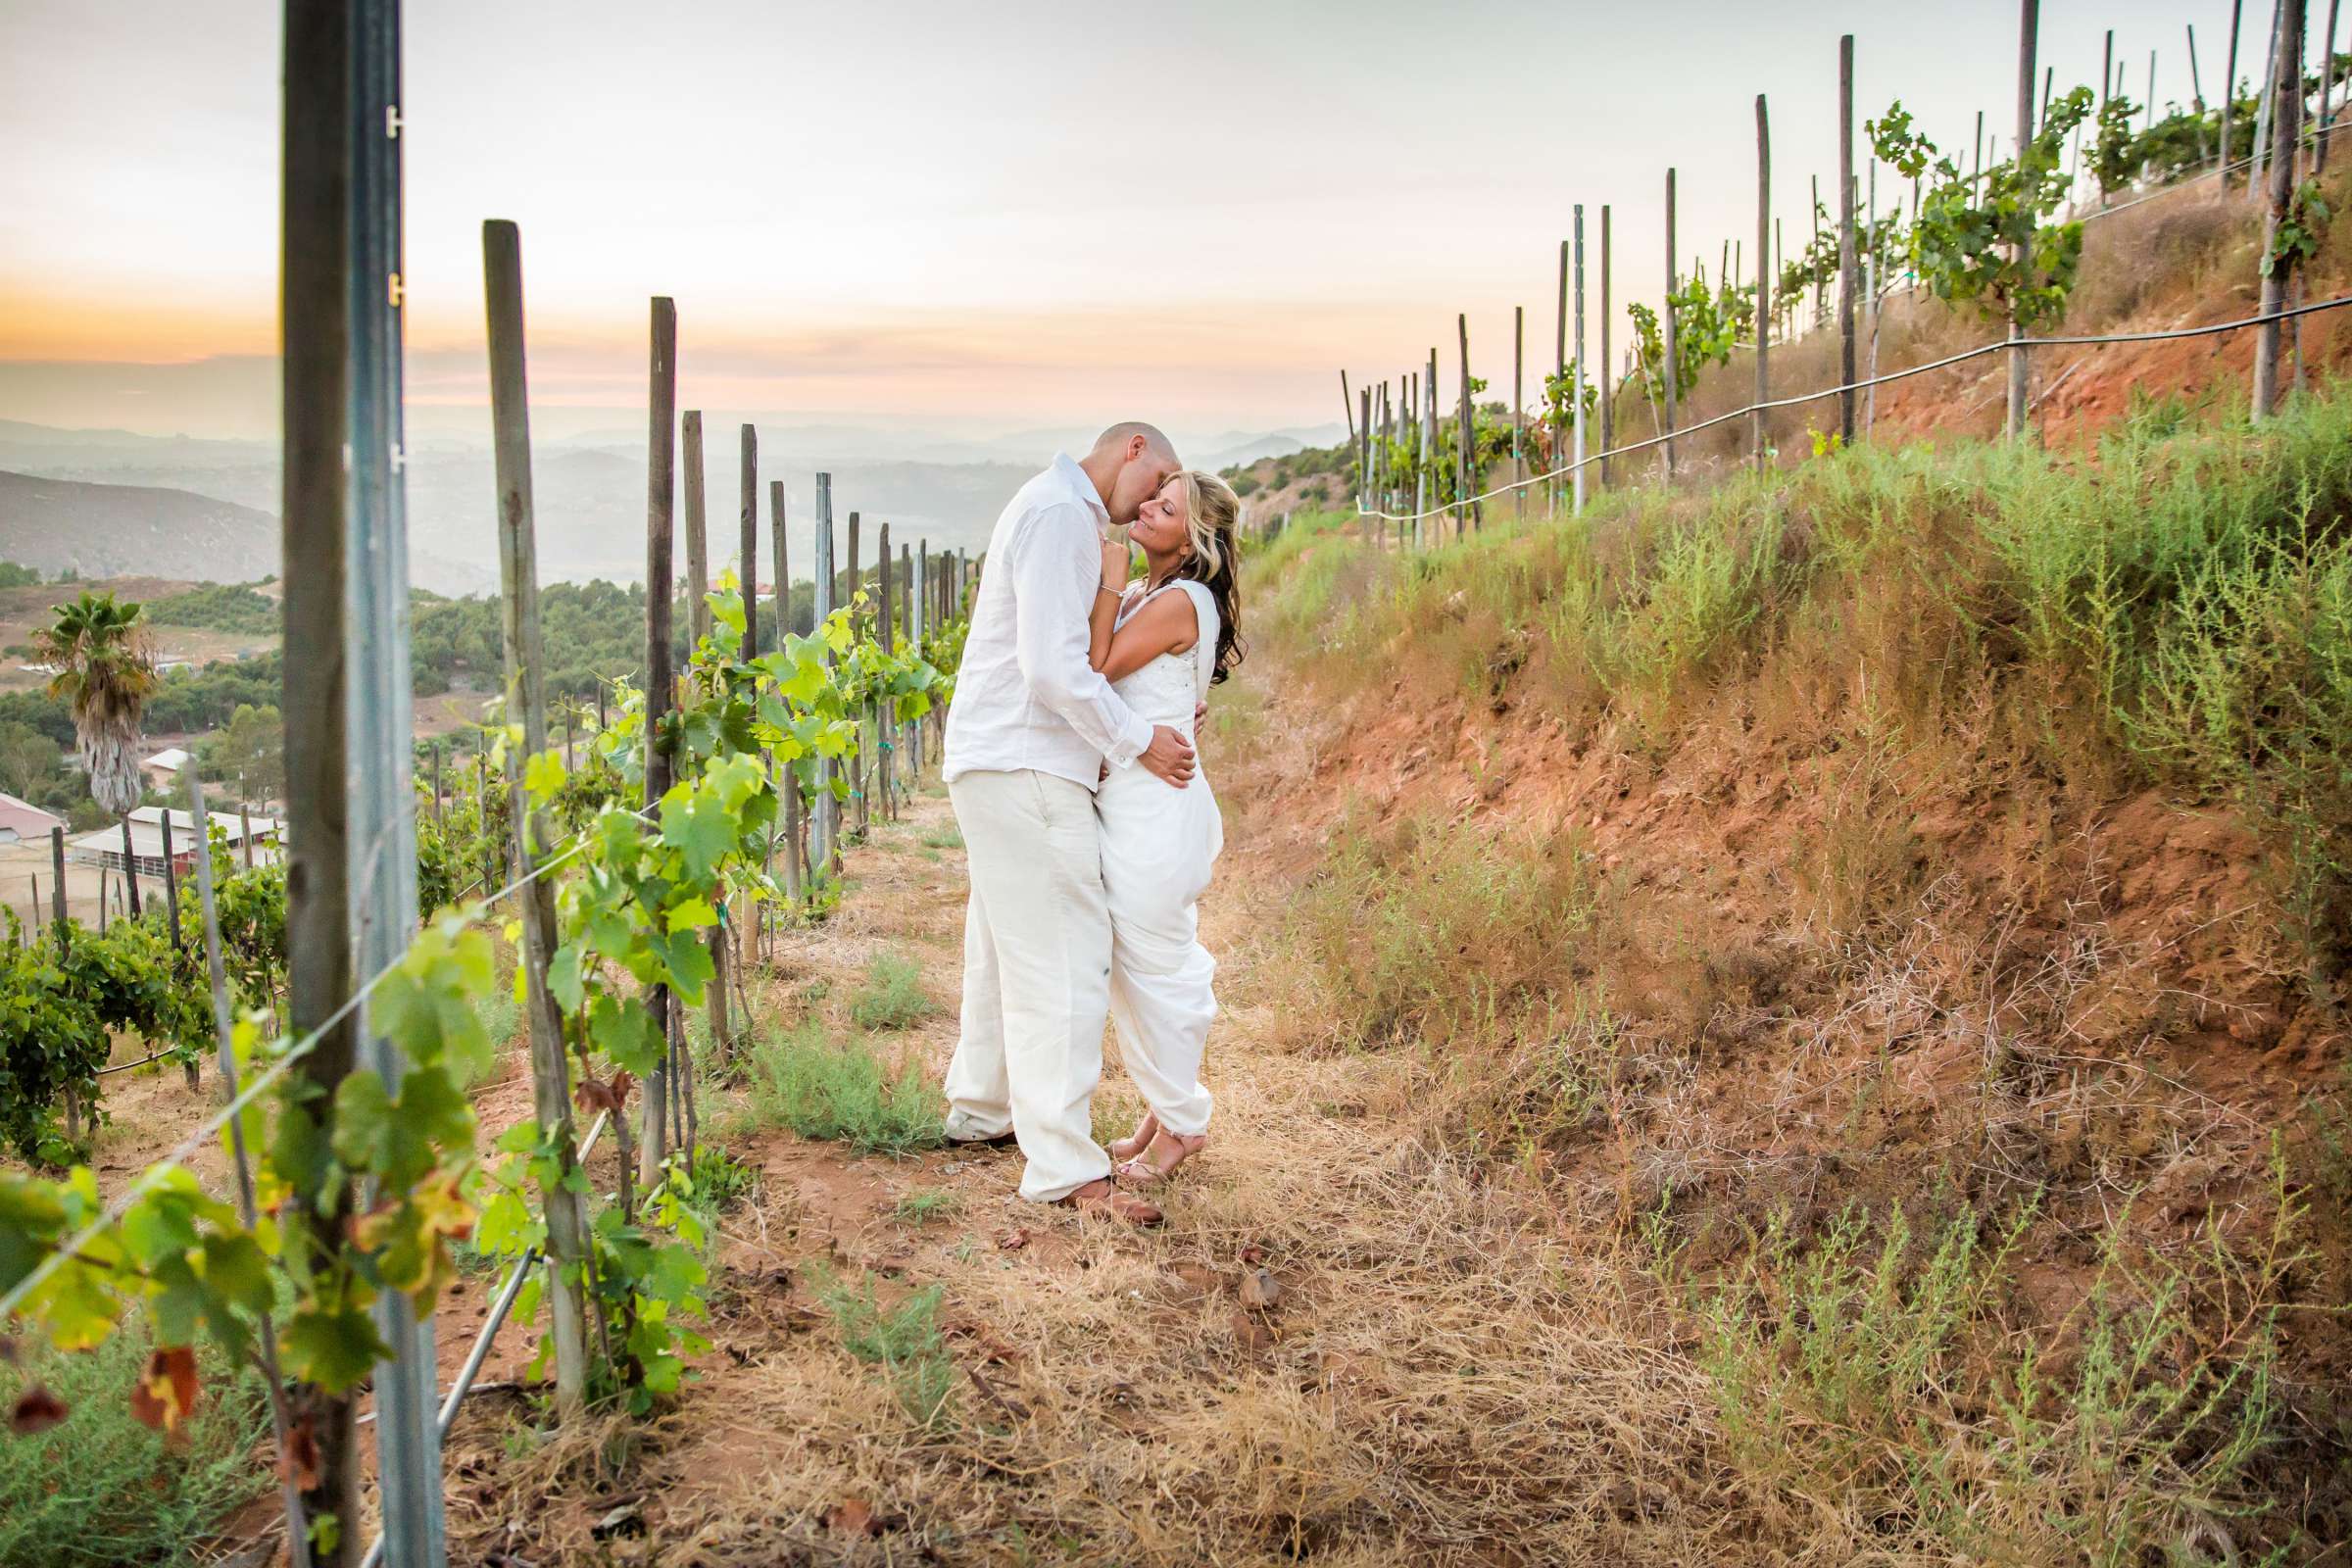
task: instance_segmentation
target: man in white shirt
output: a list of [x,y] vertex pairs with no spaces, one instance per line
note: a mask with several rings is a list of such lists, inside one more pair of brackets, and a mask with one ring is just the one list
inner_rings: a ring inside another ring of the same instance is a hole
[[1088,662],[1088,614],[1102,586],[1101,545],[1109,524],[1126,524],[1180,466],[1167,438],[1149,424],[1123,423],[1104,431],[1083,462],[1063,455],[1016,493],[994,526],[946,727],[943,772],[966,846],[969,883],[960,1036],[946,1078],[947,1135],[953,1143],[1000,1143],[1010,1132],[1026,1157],[1022,1197],[1098,1210],[1132,1223],[1157,1223],[1159,1210],[1112,1184],[1108,1154],[1092,1138],[1091,1098],[1100,1080],[1111,944],[1092,793],[1104,767],[1144,766],[1177,789],[1190,784],[1194,751],[1181,731],[1142,721]]

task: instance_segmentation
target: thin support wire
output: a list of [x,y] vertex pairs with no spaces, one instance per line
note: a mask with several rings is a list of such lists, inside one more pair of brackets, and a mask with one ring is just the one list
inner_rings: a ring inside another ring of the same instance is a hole
[[[1481,502],[1567,474],[1583,466],[1653,448],[1668,440],[1683,440],[1705,430],[1760,412],[1796,406],[1930,372],[2013,348],[2090,346],[2165,341],[2212,335],[2351,306],[2352,294],[2228,321],[2200,326],[2132,333],[1999,340],[1938,360],[1852,382],[1792,396],[1753,403],[1663,435],[1619,447],[1560,466],[1546,473],[1499,486],[1471,500]],[[1362,511],[1358,514],[1404,522],[1450,514],[1453,506],[1405,514]]]

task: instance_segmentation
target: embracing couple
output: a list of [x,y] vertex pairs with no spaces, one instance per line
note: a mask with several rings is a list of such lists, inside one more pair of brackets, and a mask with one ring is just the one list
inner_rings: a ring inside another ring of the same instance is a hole
[[[967,852],[969,884],[960,1034],[945,1084],[951,1144],[1017,1144],[1026,1161],[1021,1196],[1152,1225],[1161,1211],[1133,1191],[1164,1180],[1204,1144],[1212,1101],[1199,1078],[1213,1004],[1214,961],[1198,940],[1197,906],[1222,843],[1221,818],[1193,748],[1207,690],[1238,662],[1238,498],[1215,474],[1183,469],[1166,436],[1145,423],[1110,427],[1080,462],[1063,455],[1015,494],[993,529],[946,729],[944,775]],[[1149,1107],[1133,1134],[1104,1149],[1093,1137],[1092,1099],[1100,1081],[1105,1014],[1116,1024],[1124,1062]],[[1146,577],[1132,583],[1130,538],[1146,559]]]

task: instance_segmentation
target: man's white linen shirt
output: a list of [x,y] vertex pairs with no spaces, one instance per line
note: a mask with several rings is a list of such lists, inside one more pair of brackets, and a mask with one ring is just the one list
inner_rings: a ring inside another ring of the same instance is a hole
[[1036,770],[1096,788],[1104,759],[1121,768],[1131,764],[1151,743],[1152,726],[1130,710],[1089,662],[1089,616],[1102,583],[1101,530],[1108,521],[1108,513],[1086,472],[1068,455],[1057,455],[1053,465],[1018,490],[994,526],[948,718],[943,774],[948,782],[969,772]]

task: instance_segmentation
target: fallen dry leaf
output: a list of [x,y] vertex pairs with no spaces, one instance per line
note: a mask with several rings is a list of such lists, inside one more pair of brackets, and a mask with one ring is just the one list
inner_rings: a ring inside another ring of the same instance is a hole
[[1265,1250],[1256,1244],[1248,1244],[1242,1248],[1239,1255],[1241,1263],[1246,1266],[1256,1266],[1265,1260]]
[[1240,1299],[1246,1307],[1263,1310],[1272,1308],[1282,1297],[1282,1288],[1267,1269],[1260,1267],[1244,1276],[1239,1290]]
[[997,1244],[999,1250],[1007,1251],[1016,1250],[1026,1247],[1032,1238],[1032,1234],[1029,1228],[1024,1226],[1015,1229],[1001,1237]]
[[1237,1341],[1243,1348],[1250,1350],[1262,1350],[1271,1348],[1276,1341],[1272,1332],[1256,1318],[1247,1311],[1237,1310],[1231,1314],[1231,1324]]
[[851,1495],[843,1498],[826,1516],[827,1528],[837,1534],[852,1536],[876,1537],[882,1533],[882,1524],[875,1517],[869,1504],[861,1497]]
[[37,1384],[24,1392],[12,1409],[8,1424],[11,1433],[21,1436],[30,1436],[55,1426],[66,1418],[69,1408],[46,1387]]
[[296,1419],[288,1431],[285,1451],[281,1454],[278,1467],[281,1478],[289,1480],[298,1492],[309,1494],[319,1487],[319,1455],[313,1413],[306,1411]]
[[198,1393],[196,1363],[192,1347],[154,1349],[132,1394],[131,1408],[135,1418],[154,1429],[171,1432],[192,1411]]

